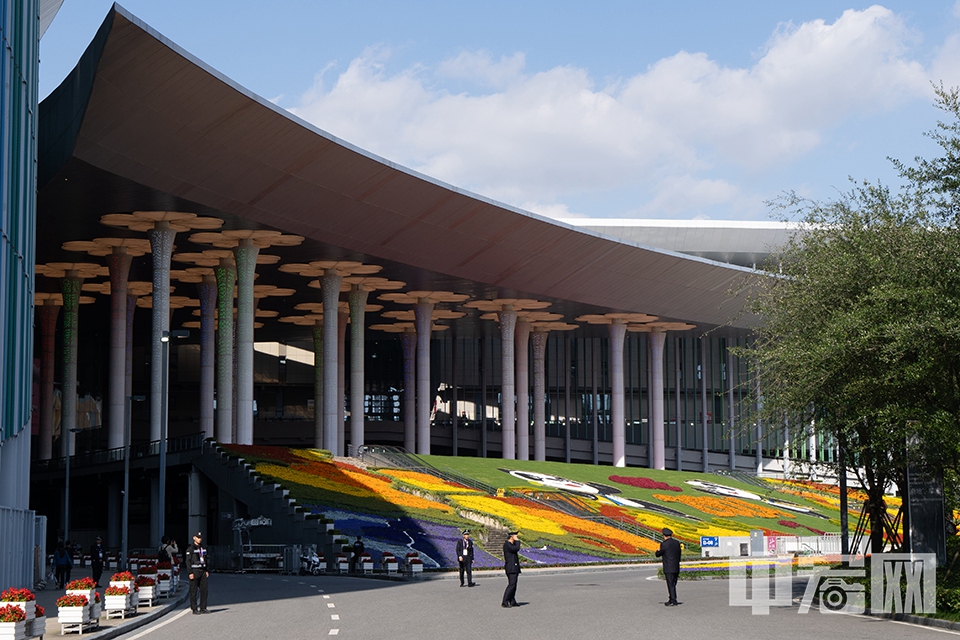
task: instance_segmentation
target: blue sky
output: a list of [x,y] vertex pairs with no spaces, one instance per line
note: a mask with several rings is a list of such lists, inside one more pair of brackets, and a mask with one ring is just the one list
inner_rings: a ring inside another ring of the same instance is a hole
[[[791,190],[816,199],[829,199],[848,187],[847,177],[899,183],[886,157],[934,156],[938,149],[922,135],[933,128],[940,114],[932,105],[931,81],[960,86],[960,3],[953,1],[892,1],[877,5],[812,0],[698,1],[416,1],[232,0],[127,0],[123,6],[163,35],[226,76],[324,130],[393,161],[468,190],[542,214],[557,217],[767,219],[767,201]],[[41,42],[41,97],[50,92],[72,68],[112,4],[105,0],[67,0]]]

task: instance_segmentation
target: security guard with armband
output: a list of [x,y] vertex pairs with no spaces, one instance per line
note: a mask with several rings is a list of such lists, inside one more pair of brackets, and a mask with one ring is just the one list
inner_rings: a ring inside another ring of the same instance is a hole
[[[207,569],[207,552],[202,543],[202,533],[198,532],[193,535],[193,543],[186,548],[184,562],[189,569],[189,591],[190,605],[194,614],[203,614],[208,613],[207,606],[207,580],[209,576]],[[196,599],[199,591],[199,605]]]

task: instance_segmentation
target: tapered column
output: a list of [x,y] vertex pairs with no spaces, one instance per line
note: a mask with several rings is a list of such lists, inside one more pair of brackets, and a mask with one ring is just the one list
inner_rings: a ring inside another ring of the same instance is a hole
[[728,447],[728,462],[730,470],[736,470],[736,456],[737,440],[734,409],[735,411],[734,394],[734,390],[736,382],[733,373],[733,356],[728,351],[727,356],[727,382],[728,386],[727,390],[729,414],[728,429],[729,436]]
[[312,332],[314,351],[314,447],[320,449],[325,448],[324,429],[324,356],[323,325],[315,324]]
[[625,427],[624,394],[624,346],[626,330],[626,324],[615,318],[608,326],[610,345],[611,414],[613,465],[617,467],[625,467]]
[[166,221],[157,221],[154,228],[148,232],[151,248],[153,273],[152,310],[150,420],[150,441],[160,441],[164,426],[161,422],[165,413],[164,408],[167,399],[163,394],[163,378],[168,365],[161,342],[163,333],[169,331],[170,323],[170,261],[176,233]]
[[404,383],[403,394],[404,447],[409,452],[416,452],[416,440],[417,436],[416,421],[416,358],[418,337],[416,331],[408,331],[400,335],[403,357],[403,379]]
[[545,356],[548,333],[539,331],[535,331],[532,335],[533,367],[533,402],[534,460],[545,461]]
[[338,358],[337,371],[337,390],[338,410],[337,427],[338,431],[337,450],[337,455],[345,456],[345,435],[346,427],[344,405],[344,400],[346,396],[346,372],[345,368],[346,360],[346,335],[350,316],[349,311],[340,309],[338,315],[337,354]]
[[128,292],[127,297],[126,322],[126,333],[125,337],[126,341],[125,376],[125,396],[132,396],[133,342],[133,331],[135,312],[137,308],[138,294]]
[[430,378],[430,347],[432,327],[432,315],[435,304],[423,298],[417,304],[415,308],[415,323],[417,332],[416,353],[416,386],[417,418],[416,422],[417,436],[417,453],[429,455],[431,446],[430,437],[430,407],[433,399]]
[[214,409],[215,393],[214,389],[216,349],[215,345],[216,329],[217,287],[216,277],[212,274],[202,275],[202,280],[198,285],[201,317],[200,325],[200,427],[206,439],[215,437]]
[[531,323],[518,316],[515,329],[516,349],[515,355],[516,367],[516,428],[517,460],[529,460],[530,449],[529,444],[529,380],[528,351]]
[[649,333],[650,364],[651,368],[649,389],[650,399],[650,417],[652,437],[650,445],[652,449],[652,469],[665,469],[664,408],[664,391],[663,362],[664,346],[666,334],[662,331],[655,329]]
[[61,281],[64,309],[63,336],[63,378],[60,438],[61,438],[61,450],[64,457],[73,455],[75,435],[73,431],[77,426],[77,363],[79,299],[82,281],[74,272],[69,272]]
[[364,347],[365,313],[368,292],[360,285],[353,285],[349,297],[349,302],[351,325],[351,335],[350,410],[350,440],[355,456],[364,442],[364,429],[365,419],[364,404],[365,388],[364,372],[365,356]]
[[339,428],[338,421],[340,414],[338,406],[343,401],[338,401],[338,347],[337,343],[338,331],[338,305],[342,276],[334,269],[326,269],[321,279],[324,323],[323,331],[324,347],[323,357],[324,379],[323,409],[324,413],[324,448],[334,454],[339,450],[338,436]]
[[254,320],[255,310],[253,286],[259,249],[250,238],[242,238],[234,249],[237,273],[237,345],[236,359],[237,365],[236,400],[237,444],[253,444],[254,399],[253,395],[254,361]]
[[233,443],[233,433],[234,399],[233,392],[234,350],[234,289],[237,277],[236,265],[232,259],[221,259],[219,265],[215,270],[218,293],[217,300],[218,310],[217,314],[216,379],[215,437],[219,443]]
[[54,407],[55,342],[57,321],[60,307],[51,301],[46,301],[39,309],[41,333],[41,360],[40,364],[41,376],[39,416],[39,439],[38,456],[40,460],[48,460],[52,458],[52,446]]
[[126,251],[126,247],[114,247],[108,259],[111,289],[110,293],[111,305],[110,326],[111,326],[109,372],[107,431],[109,450],[123,447],[124,439],[126,348],[126,304],[127,284],[132,257]]
[[501,368],[502,386],[501,390],[502,406],[501,421],[504,459],[516,459],[515,386],[515,328],[517,313],[510,305],[505,305],[499,314],[501,337]]

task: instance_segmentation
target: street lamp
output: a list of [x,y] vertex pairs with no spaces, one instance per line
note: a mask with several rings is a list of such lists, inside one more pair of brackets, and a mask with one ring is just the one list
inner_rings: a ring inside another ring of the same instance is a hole
[[120,567],[123,571],[127,569],[128,546],[128,524],[129,502],[130,456],[131,424],[131,401],[144,401],[146,396],[140,395],[132,396],[128,395],[125,399],[124,434],[124,480],[122,504],[122,528],[121,535],[122,543],[121,550]]
[[158,540],[162,540],[165,527],[165,495],[166,473],[166,455],[168,428],[168,391],[169,369],[169,344],[170,338],[184,338],[189,336],[189,330],[175,330],[171,331],[163,331],[161,335],[162,357],[162,382],[161,393],[162,397],[161,408],[161,434],[159,460]]

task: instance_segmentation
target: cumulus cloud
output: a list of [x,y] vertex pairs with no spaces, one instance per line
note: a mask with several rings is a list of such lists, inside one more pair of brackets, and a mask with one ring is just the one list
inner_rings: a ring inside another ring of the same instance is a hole
[[[703,53],[683,51],[652,64],[642,72],[601,87],[586,69],[568,66],[529,72],[522,52],[494,59],[488,52],[464,52],[432,68],[417,66],[388,74],[389,49],[369,48],[340,72],[327,67],[292,111],[323,129],[378,154],[442,180],[546,215],[575,216],[563,199],[611,190],[633,191],[631,210],[650,215],[696,215],[705,207],[740,207],[763,199],[731,181],[731,166],[741,177],[761,174],[772,166],[782,166],[816,149],[831,129],[865,113],[883,112],[920,97],[928,100],[932,70],[956,73],[960,41],[948,41],[930,70],[910,57],[910,47],[920,38],[892,11],[877,5],[861,11],[848,10],[833,23],[817,20],[797,25],[780,25],[748,68],[727,68]],[[618,215],[606,210],[591,215]]]

